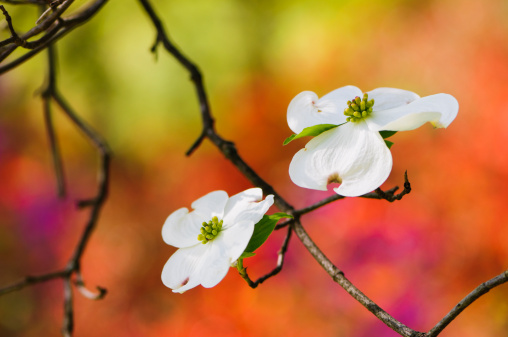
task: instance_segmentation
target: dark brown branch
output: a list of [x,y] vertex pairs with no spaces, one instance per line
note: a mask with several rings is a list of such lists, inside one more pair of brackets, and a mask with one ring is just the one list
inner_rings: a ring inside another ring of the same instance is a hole
[[[106,294],[106,290],[98,287],[99,294],[95,294],[85,288],[81,275],[80,269],[81,257],[97,224],[100,212],[107,198],[109,181],[109,168],[111,152],[107,144],[98,133],[78,116],[59,93],[56,87],[55,64],[55,56],[52,46],[48,50],[48,83],[42,94],[45,105],[45,115],[49,116],[50,106],[50,100],[54,100],[71,122],[79,129],[98,151],[100,160],[99,166],[98,185],[96,195],[86,204],[91,208],[88,220],[73,253],[66,266],[63,270],[35,277],[28,277],[22,281],[0,289],[0,295],[21,289],[30,285],[58,278],[62,278],[64,282],[64,318],[62,332],[64,336],[71,336],[73,329],[73,300],[71,276],[76,273],[77,279],[75,283],[77,288],[84,296],[94,299],[100,299]],[[61,164],[54,137],[52,123],[50,118],[46,118],[47,125],[54,161],[59,161],[55,166],[55,170],[61,169]]]
[[256,186],[262,188],[265,194],[273,194],[276,206],[281,210],[289,214],[293,212],[293,207],[286,202],[283,198],[248,165],[244,161],[237,153],[234,143],[224,140],[215,132],[214,123],[203,82],[203,78],[197,66],[180,52],[169,39],[161,22],[148,0],[139,0],[139,1],[149,16],[157,31],[157,36],[155,46],[159,43],[162,43],[166,50],[177,59],[178,62],[189,71],[192,80],[195,86],[198,98],[203,125],[202,133],[198,139],[187,153],[189,155],[198,147],[205,138],[210,139],[229,160]]
[[70,278],[65,278],[64,281],[64,318],[61,331],[63,336],[68,337],[72,336],[73,328],[74,330],[73,298],[73,294],[72,289],[71,282]]
[[63,111],[70,119],[85,135],[97,149],[100,155],[98,183],[98,190],[97,195],[93,198],[94,202],[90,204],[91,206],[90,217],[70,262],[68,268],[75,270],[79,270],[79,261],[89,239],[96,225],[100,211],[108,195],[109,173],[109,168],[111,153],[107,144],[97,132],[77,116],[77,115],[65,101],[61,95],[55,92],[53,98]]
[[[26,61],[46,48],[51,44],[58,40],[76,28],[84,23],[96,14],[108,0],[97,0],[89,6],[78,13],[67,18],[59,18],[63,13],[74,0],[67,0],[51,14],[38,25],[19,38],[26,40],[46,30],[46,34],[38,40],[26,42],[24,47],[31,50],[9,63],[0,66],[0,74],[4,73],[12,69]],[[10,44],[0,50],[0,62],[10,55],[17,47],[17,44]],[[4,41],[0,41],[0,46],[4,45],[9,39]]]
[[66,195],[66,191],[63,166],[52,119],[51,102],[50,104],[51,97],[56,90],[55,59],[54,46],[51,44],[48,48],[48,74],[46,87],[41,94],[43,100],[44,114],[44,118],[49,141],[52,159],[57,185],[57,190],[58,196],[62,198]]
[[0,289],[0,296],[12,292],[20,290],[26,287],[41,283],[55,279],[68,277],[69,272],[65,270],[54,272],[38,276],[26,276],[24,280],[15,283],[4,287]]
[[407,337],[423,336],[424,334],[411,329],[395,319],[364,294],[347,279],[342,271],[333,264],[324,254],[312,240],[306,232],[298,219],[292,224],[292,226],[296,235],[315,259],[332,278],[337,283],[361,304],[388,326],[401,335]]
[[[410,189],[410,185],[408,185],[408,192],[404,192],[407,190],[405,187],[404,191],[394,197],[394,193],[399,189],[398,185],[384,192],[380,189],[379,189],[385,196],[381,196],[378,191],[368,193],[361,196],[359,198],[374,199],[384,199],[392,202],[395,200],[401,200],[405,194],[409,193]],[[298,210],[294,210],[293,215],[303,215],[338,200],[341,200],[345,198],[344,196],[336,194],[319,201],[314,204]],[[283,228],[293,223],[295,220],[294,218],[286,220],[275,227],[275,231],[276,230]],[[407,172],[405,175],[405,185],[410,183],[407,180]],[[390,201],[389,196],[395,199],[391,200]]]
[[435,337],[449,324],[465,309],[471,304],[483,295],[490,291],[492,289],[498,286],[508,282],[508,270],[493,278],[488,281],[481,284],[463,299],[434,327],[426,334],[426,337]]
[[26,43],[26,41],[20,38],[13,27],[12,20],[6,9],[5,9],[3,5],[0,5],[0,9],[5,17],[12,37],[12,43],[14,43],[19,46],[24,46]]
[[249,277],[247,273],[247,267],[239,271],[241,276],[245,279],[248,284],[251,288],[255,288],[269,278],[274,276],[278,274],[282,269],[284,262],[285,255],[289,244],[292,232],[292,228],[288,226],[288,231],[281,247],[278,253],[278,258],[276,267],[270,272],[259,278],[255,281],[252,281]]
[[203,82],[203,77],[198,67],[179,51],[176,47],[170,40],[164,28],[162,23],[148,0],[139,0],[139,1],[150,18],[157,31],[156,41],[151,49],[155,53],[160,42],[164,47],[183,67],[189,71],[192,80],[195,86],[200,108],[201,115],[203,122],[203,131],[196,141],[186,153],[187,156],[191,155],[194,150],[198,148],[201,143],[210,132],[214,133],[214,121],[211,115],[210,108]]
[[411,186],[407,176],[407,171],[405,171],[404,178],[405,182],[404,183],[404,188],[401,193],[397,194],[394,194],[395,192],[398,188],[392,191],[390,190],[385,192],[378,188],[374,191],[379,195],[379,197],[386,200],[390,202],[392,202],[396,200],[401,200],[403,196],[411,192]]

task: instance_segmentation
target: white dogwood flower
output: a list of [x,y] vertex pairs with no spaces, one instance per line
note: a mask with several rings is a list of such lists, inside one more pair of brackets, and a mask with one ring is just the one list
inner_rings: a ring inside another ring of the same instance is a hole
[[175,292],[182,293],[200,284],[204,287],[209,288],[215,286],[224,278],[232,264],[239,258],[246,248],[253,233],[255,224],[261,220],[274,201],[273,195],[269,195],[262,201],[262,190],[258,188],[251,188],[229,198],[227,193],[223,191],[214,191],[200,198],[192,203],[193,211],[189,212],[188,208],[181,208],[172,213],[165,222],[162,229],[163,240],[168,244],[179,248],[166,263],[162,272],[162,280],[164,284]]
[[335,90],[320,98],[314,92],[306,91],[299,94],[289,104],[287,115],[288,125],[296,134],[302,132],[305,128],[321,124],[341,125],[323,132],[309,141],[305,147],[295,154],[290,165],[289,172],[292,182],[301,187],[319,190],[326,190],[329,183],[336,182],[341,184],[333,189],[336,193],[345,196],[359,196],[378,188],[388,177],[392,168],[392,156],[379,131],[404,131],[416,129],[428,121],[435,127],[447,127],[454,119],[458,112],[458,102],[453,96],[442,93],[421,98],[413,92],[391,88],[379,88],[363,94],[359,87],[347,86]]

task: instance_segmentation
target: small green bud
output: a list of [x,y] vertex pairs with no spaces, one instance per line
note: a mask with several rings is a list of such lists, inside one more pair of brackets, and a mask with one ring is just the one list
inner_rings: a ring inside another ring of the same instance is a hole
[[360,106],[361,111],[365,111],[366,109],[366,107],[365,100],[362,100]]
[[361,100],[360,97],[356,96],[354,100],[356,104],[356,105],[360,105]]
[[357,117],[358,118],[362,116],[361,112],[357,111],[354,112],[354,117]]
[[360,109],[358,105],[354,103],[351,105],[351,108],[355,111],[360,111]]
[[215,236],[218,234],[217,230],[214,229],[214,231],[213,229],[211,233]]
[[366,111],[362,111],[362,115],[361,113],[362,117],[366,117],[368,114],[368,112]]
[[354,112],[354,110],[350,107],[349,107],[344,110],[344,114],[348,116],[352,116]]

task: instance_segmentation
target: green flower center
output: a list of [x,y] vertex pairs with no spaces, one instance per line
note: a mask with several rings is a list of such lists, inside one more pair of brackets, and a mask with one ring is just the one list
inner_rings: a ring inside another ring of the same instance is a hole
[[344,115],[348,116],[346,120],[353,122],[358,122],[367,117],[371,114],[373,110],[372,108],[374,104],[374,99],[368,100],[368,95],[366,92],[363,96],[363,99],[357,96],[352,100],[347,102],[348,107],[344,111]]
[[203,222],[200,230],[201,234],[198,235],[197,239],[203,243],[204,245],[208,242],[213,240],[220,232],[222,230],[223,220],[218,220],[217,216],[214,216],[211,220],[207,222]]

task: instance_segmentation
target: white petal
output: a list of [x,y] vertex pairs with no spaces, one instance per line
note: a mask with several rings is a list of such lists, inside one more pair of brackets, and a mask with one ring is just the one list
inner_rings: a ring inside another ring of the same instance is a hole
[[202,283],[200,272],[203,265],[203,260],[207,255],[207,251],[210,247],[199,242],[194,246],[180,249],[175,252],[166,263],[163,269],[161,277],[164,285],[170,288],[175,292],[179,292],[181,293]]
[[346,196],[359,196],[371,191],[380,186],[388,177],[392,167],[392,159],[391,154],[378,132],[371,132],[363,121],[359,123],[348,123],[323,133],[313,139],[301,150],[294,156],[289,169],[289,173],[293,182],[299,186],[312,189],[325,190],[330,177],[337,176],[341,181],[341,185],[333,190],[339,194]]
[[208,220],[203,220],[205,221],[211,220],[212,216],[217,216],[219,219],[223,217],[224,207],[226,205],[228,198],[228,194],[224,191],[213,191],[202,197],[193,202],[191,206],[195,210],[194,212],[198,213]]
[[263,193],[261,188],[251,188],[234,195],[229,198],[224,208],[224,213],[226,214],[231,210],[233,206],[240,202],[254,202],[262,200]]
[[325,95],[318,101],[318,105],[323,105],[325,106],[332,103],[336,106],[338,110],[339,108],[340,115],[344,116],[344,121],[340,123],[345,122],[345,117],[343,113],[345,108],[347,107],[347,101],[354,99],[356,96],[363,97],[362,91],[358,88],[354,86],[348,85],[350,86],[345,86],[337,89]]
[[273,195],[269,195],[262,201],[256,202],[255,199],[245,198],[230,198],[226,207],[227,211],[225,212],[223,220],[224,220],[223,228],[229,228],[241,222],[250,222],[254,224],[258,222],[273,204],[274,200]]
[[206,288],[210,288],[218,284],[226,275],[231,265],[231,260],[228,255],[228,248],[218,238],[223,235],[219,234],[214,240],[206,244],[205,246],[209,246],[201,269],[200,268],[198,277],[202,286]]
[[401,131],[413,130],[427,122],[431,122],[436,127],[447,127],[455,118],[458,112],[458,102],[453,96],[446,94],[437,94],[418,99],[407,105],[392,109],[381,111],[374,111],[371,116],[366,121],[370,129],[374,131],[386,130]]
[[320,124],[340,124],[345,122],[346,118],[343,113],[344,110],[347,106],[347,101],[352,99],[356,96],[362,96],[361,90],[353,86],[346,86],[335,90],[327,94],[320,99],[314,92],[309,91],[305,91],[297,95],[290,103],[288,107],[287,116],[288,124],[291,130],[297,134],[307,127]]
[[413,92],[400,89],[392,88],[378,88],[366,93],[368,93],[368,99],[375,99],[374,111],[386,110],[406,105],[420,98],[420,96]]
[[237,260],[244,251],[248,244],[252,236],[254,229],[255,225],[259,220],[254,222],[252,221],[245,221],[238,223],[231,227],[221,232],[222,235],[215,240],[220,239],[221,244],[225,247],[230,264]]
[[162,228],[162,235],[164,242],[175,247],[180,248],[192,246],[199,242],[196,237],[200,234],[200,229],[202,225],[202,222],[210,220],[209,218],[204,218],[194,212],[188,213],[188,208],[181,208],[172,213],[166,220]]

